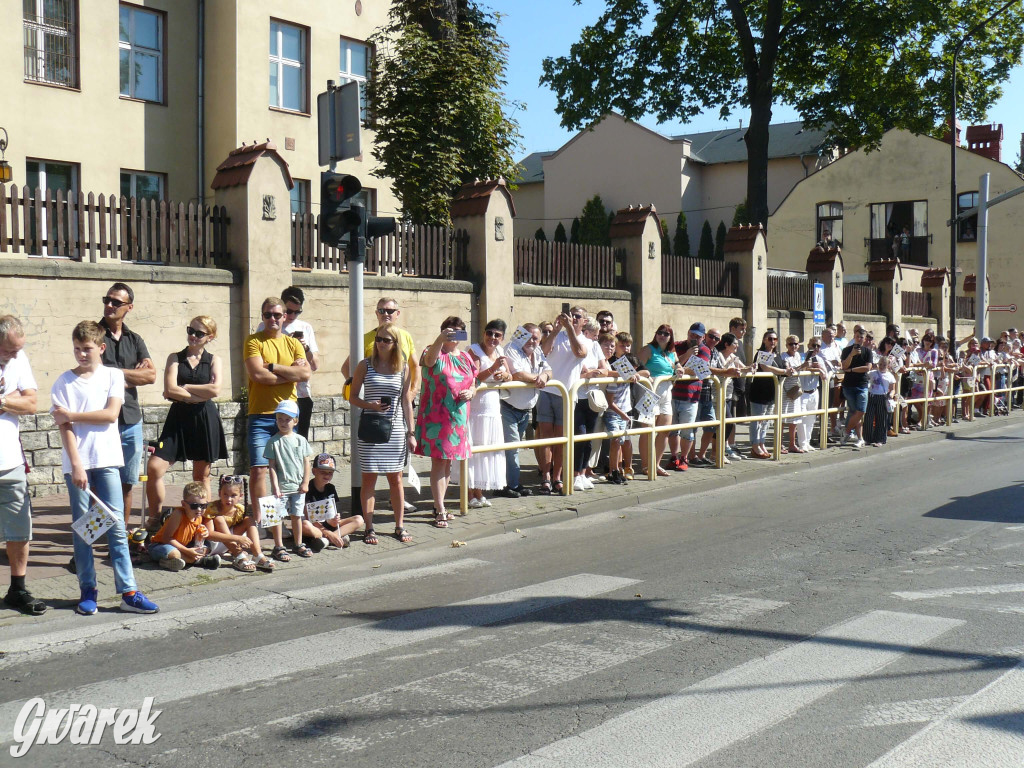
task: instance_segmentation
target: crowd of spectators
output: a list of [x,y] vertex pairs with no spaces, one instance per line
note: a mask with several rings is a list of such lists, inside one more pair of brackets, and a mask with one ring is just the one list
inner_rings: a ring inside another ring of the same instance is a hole
[[[670,324],[659,325],[648,342],[617,329],[613,312],[566,305],[554,320],[509,327],[503,319],[490,319],[472,344],[461,317],[446,317],[433,341],[421,350],[400,323],[401,310],[395,298],[380,298],[375,307],[377,325],[366,333],[362,359],[342,365],[349,402],[362,413],[354,441],[361,475],[360,508],[344,519],[333,483],[334,456],[314,453],[307,438],[313,405],[310,380],[320,364],[315,328],[300,319],[306,298],[296,286],[261,303],[259,326],[242,344],[248,390],[246,423],[249,475],[223,475],[211,493],[211,467],[228,454],[215,400],[222,393],[222,360],[206,347],[218,337],[216,319],[199,314],[185,325],[184,347],[164,361],[163,396],[172,404],[148,462],[144,526],[130,531],[132,490],[146,461],[137,388],[155,382],[158,373],[143,339],[124,324],[135,303],[131,287],[116,282],[103,297],[101,321],[79,323],[72,335],[76,365],[52,386],[53,415],[61,436],[73,522],[97,513],[92,501],[107,512],[106,536],[123,610],[150,614],[159,609],[136,589],[129,549],[169,570],[230,564],[239,572],[274,571],[275,563],[349,546],[351,534],[361,529],[366,545],[379,543],[374,526],[377,476],[386,476],[397,541],[411,542],[404,515],[417,509],[404,496],[403,475],[413,454],[430,458],[431,524],[445,529],[453,518],[444,500],[459,460],[468,459],[469,508],[488,507],[492,495],[513,499],[539,494],[590,491],[599,481],[623,486],[636,478],[633,470],[661,476],[748,459],[774,459],[767,437],[781,416],[781,453],[804,453],[828,442],[858,450],[940,422],[976,419],[1007,410],[1006,386],[1022,384],[1022,338],[1012,327],[995,338],[967,336],[954,349],[935,331],[888,326],[881,340],[857,324],[849,335],[841,322],[806,340],[768,328],[748,355],[744,352],[747,322],[735,316],[726,330],[697,320],[678,336]],[[23,452],[16,450],[19,414],[34,413],[36,390],[17,317],[0,316],[0,517],[13,577],[5,602],[30,615],[46,610],[25,585],[31,522]],[[97,590],[91,543],[76,532],[71,569],[79,574],[81,615],[96,613]],[[573,444],[571,468],[562,442],[535,447],[537,479],[526,483],[516,442],[564,437],[569,419],[573,436],[594,435]],[[179,506],[165,507],[164,476],[173,463],[191,461],[193,477]],[[748,419],[749,446],[738,448],[736,423],[727,424],[721,454],[716,443],[722,417]],[[629,429],[654,426],[654,435],[641,434],[636,458]],[[830,408],[826,441],[817,433],[824,405]],[[260,527],[273,540],[268,553],[260,545]],[[287,521],[292,545],[285,547]]]

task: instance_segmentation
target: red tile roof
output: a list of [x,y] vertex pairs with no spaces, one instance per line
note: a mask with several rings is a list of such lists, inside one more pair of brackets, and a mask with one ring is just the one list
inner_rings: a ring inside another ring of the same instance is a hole
[[450,209],[450,214],[452,218],[484,215],[488,207],[490,196],[496,190],[500,189],[508,201],[513,217],[515,216],[515,206],[506,181],[503,177],[489,180],[478,180],[463,185],[459,190],[453,200]]
[[841,271],[845,270],[844,263],[840,248],[834,247],[826,250],[825,248],[818,246],[809,252],[807,263],[805,269],[807,273],[818,272],[830,272],[834,270],[837,260]]
[[239,147],[230,152],[228,158],[217,167],[217,172],[211,186],[213,190],[246,185],[256,162],[261,157],[266,156],[278,162],[285,177],[286,183],[290,191],[294,186],[294,182],[290,174],[287,162],[278,154],[276,145],[268,140],[262,143]]
[[758,235],[766,236],[762,225],[741,225],[736,227],[732,227],[727,233],[724,244],[724,252],[751,251]]
[[643,233],[648,218],[653,216],[658,226],[658,230],[661,237],[666,237],[656,210],[653,204],[645,206],[631,206],[618,210],[611,223],[609,233],[611,238],[635,237]]
[[922,287],[934,287],[943,285],[948,279],[950,274],[948,268],[936,268],[932,269],[927,269],[922,273],[921,282]]

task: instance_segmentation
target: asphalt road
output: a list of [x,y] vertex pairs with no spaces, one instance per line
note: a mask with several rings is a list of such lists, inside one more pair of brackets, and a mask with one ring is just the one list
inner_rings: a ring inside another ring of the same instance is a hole
[[[66,615],[4,631],[0,661],[0,765],[48,766],[473,766],[873,766],[883,768],[1024,766],[1024,506],[1020,492],[1023,425],[1016,421],[955,439],[853,456],[848,461],[652,505],[633,507],[471,542],[463,548],[438,547],[315,572],[322,584],[303,582],[310,574],[215,585],[161,598],[161,614],[143,618],[106,611],[91,619]],[[24,703],[37,695],[51,708],[85,705],[137,708],[153,696],[155,743],[117,745],[109,728],[96,746],[41,744],[16,760],[8,754]]]

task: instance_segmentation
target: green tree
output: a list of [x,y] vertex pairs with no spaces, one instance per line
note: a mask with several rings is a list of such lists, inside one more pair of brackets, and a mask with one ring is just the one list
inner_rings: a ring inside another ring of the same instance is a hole
[[731,226],[744,226],[750,223],[746,200],[737,205],[734,214]]
[[697,254],[698,258],[707,259],[713,259],[715,256],[715,245],[709,221],[705,221],[703,225]]
[[663,255],[667,255],[671,254],[671,238],[669,234],[668,224],[666,219],[662,218],[660,220],[662,236],[662,243],[661,252]]
[[689,238],[685,213],[681,211],[677,215],[675,231],[673,241],[673,254],[677,256],[688,257],[691,255]]
[[569,242],[575,244],[581,242],[580,237],[580,228],[581,226],[579,217],[575,217],[571,225]]
[[[744,135],[747,151],[747,196],[751,223],[767,223],[767,174],[769,127],[774,103],[792,104],[808,126],[828,130],[829,141],[842,146],[876,148],[884,132],[895,126],[940,137],[947,123],[952,53],[964,34],[1005,4],[1005,0],[905,0],[891,3],[866,0],[652,0],[644,3],[606,0],[606,9],[593,25],[586,27],[566,57],[544,59],[542,81],[555,91],[563,126],[582,129],[613,110],[632,120],[653,113],[659,121],[688,120],[707,110],[716,110],[724,120],[736,107],[748,110],[749,126]],[[1013,67],[1020,63],[1024,40],[1024,5],[1017,3],[979,30],[961,52],[957,79],[961,121],[981,122]]]
[[547,238],[543,228],[541,227],[536,230],[534,237],[535,240],[546,242]]
[[380,165],[374,175],[391,180],[405,216],[415,223],[450,224],[449,208],[452,195],[460,185],[475,178],[516,178],[520,134],[517,123],[505,114],[509,105],[503,95],[508,48],[497,32],[495,16],[472,0],[396,0],[391,6],[387,22],[367,39],[376,48],[371,76],[367,84],[367,126],[376,131],[373,155]]
[[717,229],[715,235],[714,256],[716,260],[724,261],[724,248],[727,231],[724,221],[720,221]]
[[567,242],[566,230],[562,222],[559,222],[556,227],[554,235],[553,241],[557,243],[563,243]]
[[586,202],[579,218],[579,243],[587,245],[606,245],[610,242],[609,233],[609,216],[599,195],[596,195]]

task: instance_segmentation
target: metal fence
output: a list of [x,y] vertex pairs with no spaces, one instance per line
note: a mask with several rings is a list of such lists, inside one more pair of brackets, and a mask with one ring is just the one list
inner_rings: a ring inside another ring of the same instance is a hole
[[739,276],[738,263],[671,255],[662,255],[662,292],[668,294],[673,294],[735,298],[739,297]]
[[154,200],[78,193],[66,194],[61,190],[19,189],[13,184],[7,191],[0,185],[0,252],[21,253],[94,262],[100,259],[192,266],[222,266],[228,262],[227,239],[228,218],[225,209],[219,206],[201,209],[197,205]]
[[513,250],[515,282],[537,285],[614,289],[625,287],[625,249],[615,249],[609,246],[597,246],[541,241],[533,239],[516,239]]

